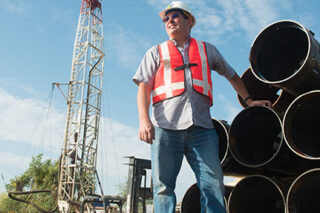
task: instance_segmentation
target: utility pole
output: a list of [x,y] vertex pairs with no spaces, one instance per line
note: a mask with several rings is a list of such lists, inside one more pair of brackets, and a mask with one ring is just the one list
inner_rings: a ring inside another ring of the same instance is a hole
[[[86,195],[94,194],[96,190],[96,168],[100,115],[103,73],[104,67],[104,46],[102,17],[101,0],[82,0],[81,8],[74,45],[72,65],[68,91],[67,104],[67,114],[65,127],[64,142],[61,157],[58,191],[58,206],[60,212],[68,212],[77,211],[83,200]],[[87,211],[90,212],[89,206],[86,206]]]

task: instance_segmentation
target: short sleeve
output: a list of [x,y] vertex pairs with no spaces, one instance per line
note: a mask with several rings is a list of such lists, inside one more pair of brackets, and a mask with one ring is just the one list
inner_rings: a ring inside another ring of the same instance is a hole
[[154,83],[154,80],[155,74],[158,68],[160,63],[160,59],[159,55],[158,46],[154,46],[148,50],[145,54],[132,80],[138,85],[141,81],[142,82],[146,83],[152,87]]

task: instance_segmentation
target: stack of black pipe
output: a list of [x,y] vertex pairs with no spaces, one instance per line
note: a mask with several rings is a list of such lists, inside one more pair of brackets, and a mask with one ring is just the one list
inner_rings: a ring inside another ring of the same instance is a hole
[[[285,20],[273,23],[260,32],[252,44],[250,55],[250,66],[241,77],[247,87],[250,94],[256,99],[269,99],[272,103],[272,108],[261,106],[255,106],[247,107],[242,99],[238,96],[241,106],[246,107],[235,117],[230,126],[224,122],[213,119],[214,125],[220,137],[220,157],[225,176],[237,176],[242,178],[226,195],[226,206],[229,213],[320,213],[320,207],[320,81],[320,44],[314,37],[313,33],[297,22],[290,20]],[[182,201],[182,212],[189,212],[191,202]],[[199,196],[193,202],[199,203]]]

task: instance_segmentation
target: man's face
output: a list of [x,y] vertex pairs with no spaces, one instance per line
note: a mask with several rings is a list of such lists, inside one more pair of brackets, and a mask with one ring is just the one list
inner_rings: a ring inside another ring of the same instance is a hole
[[185,19],[181,13],[177,11],[169,11],[166,16],[168,20],[165,23],[165,25],[168,36],[174,39],[180,37],[184,37],[189,35],[192,22],[191,18]]

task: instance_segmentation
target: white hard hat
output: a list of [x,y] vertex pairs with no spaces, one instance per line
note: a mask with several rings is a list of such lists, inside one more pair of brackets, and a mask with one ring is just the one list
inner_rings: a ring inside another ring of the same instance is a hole
[[180,9],[186,12],[192,19],[192,27],[194,26],[196,22],[195,18],[192,13],[191,9],[187,6],[187,4],[181,1],[173,1],[163,10],[159,13],[159,17],[160,16],[162,20],[170,10],[179,9]]

